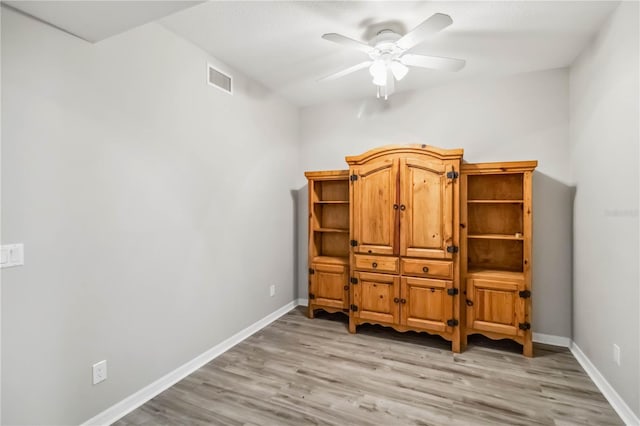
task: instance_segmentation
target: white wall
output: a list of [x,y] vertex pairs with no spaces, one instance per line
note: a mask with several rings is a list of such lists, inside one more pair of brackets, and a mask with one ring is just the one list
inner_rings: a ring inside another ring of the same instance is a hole
[[[639,126],[639,6],[637,2],[623,2],[612,15],[591,46],[582,53],[571,68],[570,75],[571,158],[573,166],[576,191],[574,210],[574,341],[634,411],[640,417],[640,349],[639,282],[638,262],[640,253],[638,236],[639,150],[640,133]],[[617,366],[613,361],[613,343],[621,346],[621,367]]]
[[[2,244],[25,242],[26,266],[2,270],[2,424],[79,424],[294,299],[294,201],[291,194],[298,155],[298,110],[236,73],[234,97],[206,85],[206,63],[213,58],[154,23],[93,45],[3,8],[2,19]],[[106,358],[110,378],[97,386],[91,385],[91,364]],[[278,284],[276,297],[269,298],[268,285]]]
[[374,108],[375,102],[338,102],[305,108],[301,112],[302,162],[298,175],[299,185],[298,220],[299,244],[298,291],[302,298],[307,292],[307,249],[305,240],[307,221],[307,188],[302,174],[303,170],[345,169],[344,156],[358,154],[377,146],[399,143],[424,143],[445,148],[465,148],[464,158],[469,162],[525,160],[539,160],[539,166],[534,176],[534,211],[533,326],[534,332],[571,337],[571,198],[568,141],[568,72],[564,68],[495,79],[477,79],[421,91],[392,95],[389,109]]

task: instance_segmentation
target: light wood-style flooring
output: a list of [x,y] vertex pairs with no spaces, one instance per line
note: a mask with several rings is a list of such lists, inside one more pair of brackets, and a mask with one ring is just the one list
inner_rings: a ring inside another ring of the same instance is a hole
[[117,422],[118,426],[141,425],[401,425],[617,425],[623,423],[568,350],[540,344],[534,345],[535,357],[530,359],[521,356],[517,344],[505,341],[495,342],[480,337],[471,339],[467,352],[453,355],[450,344],[438,337],[410,332],[400,333],[378,326],[360,326],[356,335],[348,334],[346,316],[321,313],[313,320],[307,319],[302,308],[296,308]]

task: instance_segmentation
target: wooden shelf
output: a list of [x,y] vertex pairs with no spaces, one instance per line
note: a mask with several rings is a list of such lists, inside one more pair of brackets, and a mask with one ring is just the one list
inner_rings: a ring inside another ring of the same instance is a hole
[[524,240],[524,236],[520,236],[518,237],[513,234],[469,234],[466,238],[473,239],[482,239],[505,240],[520,240],[520,241]]
[[473,278],[495,278],[520,279],[524,279],[524,273],[517,271],[512,271],[496,269],[480,268],[470,268],[467,272],[467,276]]
[[336,228],[316,228],[315,231],[318,232],[337,233],[349,233],[349,231],[348,229]]
[[517,200],[495,199],[476,199],[470,200],[472,199],[468,200],[467,199],[467,203],[472,204],[520,204],[524,203],[524,200]]
[[314,201],[315,204],[339,204],[348,205],[349,203],[349,201]]
[[315,263],[324,263],[333,264],[348,265],[349,263],[349,258],[347,257],[329,256],[316,256],[311,260]]

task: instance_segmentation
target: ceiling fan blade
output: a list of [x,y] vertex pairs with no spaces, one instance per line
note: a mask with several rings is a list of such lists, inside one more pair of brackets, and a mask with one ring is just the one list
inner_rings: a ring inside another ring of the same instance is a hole
[[453,21],[449,15],[438,13],[436,13],[405,35],[396,42],[397,46],[405,50],[410,49],[421,42],[428,37],[442,30],[453,23]]
[[322,35],[323,39],[330,41],[352,48],[368,53],[372,51],[373,47],[361,42],[339,34],[335,33],[329,33]]
[[335,73],[329,75],[318,80],[319,81],[327,81],[334,80],[359,70],[365,68],[369,67],[374,62],[370,61],[366,61],[350,67]]
[[461,69],[465,66],[466,62],[465,60],[432,56],[410,54],[406,54],[399,58],[404,65],[447,71],[457,71]]

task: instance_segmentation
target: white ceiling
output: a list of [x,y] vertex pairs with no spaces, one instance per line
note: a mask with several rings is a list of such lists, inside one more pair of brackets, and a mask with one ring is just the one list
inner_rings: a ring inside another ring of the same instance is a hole
[[334,32],[366,42],[380,29],[390,27],[401,33],[407,32],[436,12],[448,14],[454,21],[452,25],[413,49],[412,53],[466,59],[466,68],[456,73],[412,68],[407,77],[398,84],[397,91],[423,88],[462,78],[500,76],[568,66],[596,33],[606,18],[617,5],[618,1],[449,1],[445,2],[371,1],[209,1],[146,1],[3,1],[11,6],[83,39],[95,42],[156,19],[168,29],[206,50],[213,56],[264,85],[293,103],[302,106],[340,99],[357,99],[375,97],[375,88],[366,69],[334,81],[316,82],[322,77],[368,59],[364,53],[321,39],[323,33]]
[[92,42],[96,42],[138,26],[154,21],[183,9],[202,3],[202,1],[53,1],[11,1],[3,0],[3,2],[20,11],[85,40]]
[[380,22],[390,22],[408,31],[436,12],[449,14],[454,22],[450,27],[413,49],[415,53],[466,59],[467,66],[456,74],[413,68],[405,79],[398,84],[398,91],[422,88],[460,78],[513,74],[568,66],[594,35],[618,2],[607,1],[563,2],[556,1],[436,2],[337,2],[315,1],[281,2],[208,2],[160,20],[167,28],[196,44],[224,62],[265,85],[297,105],[308,105],[331,100],[370,97],[376,93],[366,68],[336,81],[316,82],[319,78],[367,59],[364,53],[321,39],[323,33],[334,32],[367,42],[380,28]]

